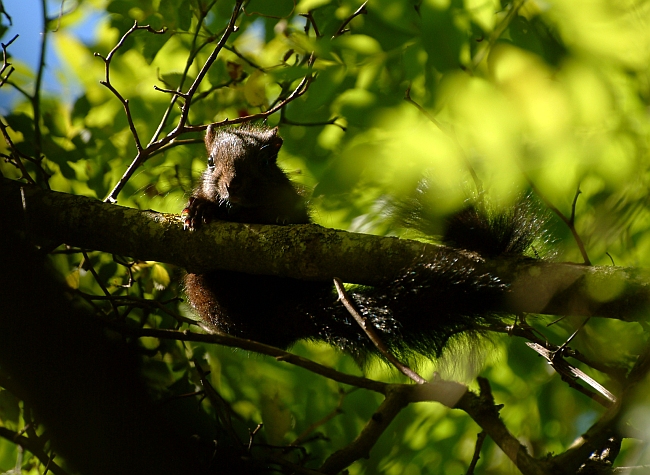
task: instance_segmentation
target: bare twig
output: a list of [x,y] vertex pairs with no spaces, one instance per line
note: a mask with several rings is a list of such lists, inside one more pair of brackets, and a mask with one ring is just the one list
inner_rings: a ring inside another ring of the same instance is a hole
[[532,181],[531,179],[526,176],[527,181],[536,195],[540,197],[540,198],[552,212],[556,214],[567,226],[571,232],[582,256],[584,265],[591,265],[591,263],[585,248],[584,244],[575,227],[575,211],[578,198],[581,193],[580,187],[578,187],[571,206],[571,214],[568,218],[555,206],[542,194]]
[[143,148],[133,121],[128,100],[121,95],[110,82],[110,64],[114,56],[130,35],[138,30],[144,30],[154,34],[164,34],[167,29],[156,30],[148,25],[141,26],[135,21],[133,26],[123,35],[119,41],[113,48],[105,58],[99,53],[94,53],[95,57],[99,57],[104,61],[105,69],[105,79],[99,83],[108,88],[118,99],[123,105],[129,125],[130,130],[135,140],[136,147],[139,157],[142,152]]
[[[196,46],[201,26],[217,0],[212,0],[212,2],[201,8],[201,12],[197,23],[197,27],[192,38],[192,42],[190,48],[190,54],[186,62],[177,90],[178,93],[182,93],[182,88],[187,77],[190,68],[194,62],[197,55],[200,51],[214,40],[212,36],[211,36],[201,45],[197,48]],[[159,123],[159,124],[150,141],[148,147],[157,140],[165,127],[179,95],[173,95]]]
[[313,423],[302,432],[298,436],[290,445],[295,446],[304,444],[309,435],[318,428],[322,426],[330,420],[339,415],[343,413],[342,406],[346,396],[348,395],[350,391],[346,391],[340,390],[340,397],[337,406],[328,414],[319,420]]
[[[0,43],[3,53],[3,62],[2,66],[0,70],[0,87],[2,87],[7,81],[10,76],[15,70],[11,63],[7,62],[7,47],[11,45],[18,37],[17,33],[8,43]],[[5,74],[5,71],[8,69],[10,70]]]
[[333,280],[340,300],[351,315],[363,330],[371,341],[384,357],[401,372],[418,384],[425,384],[427,381],[409,367],[401,363],[391,352],[376,332],[372,323],[360,315],[346,292],[340,279],[335,277]]
[[315,36],[318,38],[322,36],[318,28],[312,13],[312,11],[308,11],[310,12],[298,14],[300,15],[299,16],[305,17],[307,21],[304,28],[305,34],[308,34],[310,25],[313,27]]
[[248,64],[255,69],[264,72],[276,66],[268,68],[264,68],[260,66],[239,52],[235,46],[231,46],[225,45],[224,48],[232,53],[238,57],[243,61]]
[[[185,101],[181,108],[181,112],[178,123],[174,129],[162,139],[150,142],[145,149],[138,149],[138,153],[123,175],[104,201],[116,202],[119,193],[139,166],[146,161],[149,156],[156,150],[167,144],[183,133],[195,130],[194,128],[190,128],[185,125],[188,119],[189,110],[193,97],[211,65],[213,64],[229,37],[237,28],[235,24],[241,10],[241,6],[244,0],[237,0],[227,27],[218,43],[202,67],[199,73],[190,87],[184,96]],[[161,129],[160,125],[154,136],[154,140]],[[204,126],[198,130],[204,130],[208,126]]]
[[[561,375],[563,381],[567,382],[569,386],[584,394],[605,407],[609,407],[617,401],[616,397],[603,386],[593,379],[577,368],[571,365],[562,357],[562,353],[560,348],[556,351],[550,351],[540,345],[533,343],[525,343],[532,349],[547,360],[550,365]],[[583,381],[597,391],[596,393],[576,383],[578,379]]]
[[306,127],[315,126],[334,125],[340,128],[341,130],[346,131],[347,129],[346,127],[336,122],[339,118],[338,116],[326,121],[312,122],[297,122],[287,119],[286,118],[284,112],[287,109],[282,109],[280,123],[290,125],[301,126]]
[[[313,75],[305,76],[300,83],[289,96],[273,107],[266,111],[241,117],[234,119],[227,119],[214,123],[215,127],[219,127],[244,123],[265,118],[280,110],[289,103],[304,94],[313,80]],[[209,125],[202,125],[200,126],[186,126],[183,130],[190,132],[194,132],[206,130]]]
[[262,429],[263,425],[262,423],[259,423],[253,431],[250,431],[249,436],[249,443],[247,448],[249,453],[250,452],[253,445],[253,443],[254,439],[258,432]]
[[220,89],[226,88],[239,83],[243,81],[248,77],[246,74],[242,74],[241,76],[235,79],[231,79],[223,83],[214,85],[207,89],[195,95],[193,102],[195,103],[209,96],[213,92]]
[[27,170],[22,160],[23,159],[33,163],[34,159],[21,152],[16,146],[9,135],[6,125],[0,119],[0,131],[10,151],[10,155],[3,155],[6,161],[20,170],[22,174],[21,178],[31,184],[36,185],[36,181],[31,176]]
[[243,451],[244,445],[233,428],[231,414],[232,410],[228,404],[210,383],[206,376],[209,374],[204,371],[199,361],[194,359],[194,366],[198,373],[200,378],[201,384],[216,413],[221,425],[229,434],[232,441],[237,443]]
[[637,402],[633,396],[635,391],[640,390],[639,383],[645,380],[650,372],[650,344],[646,344],[643,352],[639,355],[635,364],[629,373],[624,390],[618,401],[607,410],[596,423],[591,426],[578,440],[573,443],[570,449],[554,458],[555,462],[569,473],[574,473],[593,453],[601,450],[613,434],[618,438],[618,433],[625,424],[622,418],[629,415],[633,405]]
[[[547,341],[538,340],[534,342],[526,342],[526,345],[535,351],[546,360],[570,387],[585,395],[601,405],[608,408],[617,402],[617,398],[607,389],[595,380],[579,369],[567,362],[564,358],[566,355],[572,357],[608,375],[621,382],[620,374],[614,369],[602,366],[590,361],[582,355],[566,346],[567,342],[560,346],[554,345]],[[577,383],[577,380],[581,380],[593,388],[595,392],[588,389]],[[531,335],[527,335],[526,338],[532,340]]]
[[[13,71],[13,67],[10,68],[8,73],[1,81],[0,85],[8,83],[27,99],[31,104],[33,115],[34,137],[28,140],[33,140],[34,153],[34,157],[28,157],[20,152],[11,144],[6,131],[6,125],[2,125],[2,132],[6,140],[9,145],[15,160],[9,159],[8,161],[20,169],[24,178],[30,182],[36,182],[45,188],[50,190],[49,181],[50,176],[42,166],[42,161],[43,157],[42,150],[41,111],[40,94],[45,66],[45,54],[47,46],[48,32],[48,20],[46,14],[46,0],[41,0],[41,8],[42,32],[39,53],[39,61],[33,93],[29,93],[16,84],[8,80],[9,76]],[[20,157],[24,158],[34,164],[38,173],[35,179],[31,178],[21,162]],[[4,60],[2,70],[2,74],[10,64],[6,62],[6,47],[14,41],[17,35],[6,45],[2,44]],[[11,18],[5,13],[8,19]]]
[[110,327],[117,331],[139,337],[148,336],[156,338],[219,344],[225,346],[234,347],[274,357],[278,360],[300,367],[340,383],[362,388],[385,394],[392,385],[366,378],[349,375],[280,349],[260,343],[223,334],[202,334],[185,331],[166,330],[147,328],[137,329],[114,325]]
[[[41,6],[43,31],[41,37],[41,41],[39,55],[39,64],[33,94],[30,98],[32,104],[34,121],[34,140],[35,158],[39,163],[42,159],[42,134],[40,126],[40,93],[42,84],[42,80],[45,67],[45,59],[48,35],[48,21],[46,11],[47,0],[41,0]],[[44,185],[50,189],[46,179]]]
[[36,457],[42,465],[46,466],[54,475],[68,475],[68,473],[55,463],[53,461],[54,457],[50,457],[43,449],[39,441],[35,442],[32,439],[19,434],[4,427],[0,427],[0,437],[4,438],[9,441],[28,451]]
[[193,97],[202,81],[209,69],[216,60],[219,54],[224,47],[231,34],[237,31],[236,21],[240,13],[243,0],[237,0],[229,22],[221,38],[212,52],[202,67],[194,81],[186,93],[187,97],[181,109],[181,114],[176,129],[183,129],[187,121],[189,112]]
[[513,462],[524,475],[544,475],[555,472],[549,469],[554,465],[545,459],[537,460],[528,454],[526,447],[519,442],[508,430],[499,415],[500,405],[496,407],[487,378],[478,378],[480,390],[480,396],[470,391],[466,392],[457,403],[455,407],[464,411],[481,427]]
[[526,1],[527,0],[519,0],[512,3],[508,12],[505,17],[494,29],[487,42],[482,42],[471,63],[472,70],[476,68],[480,64],[487,54],[498,40],[509,25],[512,20]]
[[477,464],[480,458],[480,452],[482,448],[485,439],[488,434],[483,430],[478,434],[475,446],[473,457],[467,470],[465,475],[473,475]]
[[4,6],[0,1],[0,14],[4,15],[7,19],[9,23],[10,26],[14,25],[13,24],[11,16],[5,11]]
[[187,98],[186,94],[185,94],[180,91],[174,89],[170,89],[160,88],[159,86],[155,85],[153,86],[154,90],[155,90],[159,92],[167,93],[183,98]]
[[156,156],[178,146],[184,146],[194,144],[203,144],[204,140],[201,138],[197,138],[193,139],[175,139],[173,140],[149,154],[149,158]]
[[[65,3],[64,1],[61,1],[59,7],[59,11],[55,18],[56,18],[57,22],[57,24],[56,28],[54,28],[53,32],[58,32],[60,28],[61,24],[61,20],[64,16],[73,12],[75,7],[71,7],[71,9],[67,11],[64,11],[64,7]],[[48,21],[49,22],[54,20],[54,18],[49,18]]]
[[112,296],[101,280],[99,276],[95,270],[86,251],[83,251],[82,254],[85,260],[83,261],[90,271],[95,279],[96,282],[100,287],[109,301],[117,319],[121,318],[120,317],[119,310],[112,297]]
[[170,302],[161,302],[130,295],[119,296],[109,295],[100,296],[87,294],[78,290],[75,293],[79,295],[87,301],[110,301],[112,305],[123,306],[134,305],[139,308],[146,308],[159,310],[175,319],[180,324],[196,325],[197,322],[189,318],[180,315],[170,310],[165,305]]
[[[518,323],[512,326],[504,326],[492,325],[486,330],[500,333],[504,333],[510,336],[518,336],[526,339],[540,347],[544,348],[550,352],[555,352],[559,350],[558,346],[551,343],[546,339],[538,338],[535,329],[525,324]],[[626,371],[622,368],[609,366],[597,361],[593,361],[578,351],[565,346],[562,351],[565,356],[570,357],[598,371],[607,375],[620,383],[624,380]]]
[[337,474],[354,462],[362,458],[368,458],[370,451],[381,435],[401,410],[409,404],[408,392],[409,386],[391,386],[391,390],[387,392],[386,397],[379,407],[371,417],[361,432],[353,442],[329,456],[328,458],[319,469],[323,474]]
[[343,22],[337,31],[332,37],[333,39],[349,31],[346,27],[352,20],[358,16],[367,14],[366,6],[369,1],[365,1],[358,9]]

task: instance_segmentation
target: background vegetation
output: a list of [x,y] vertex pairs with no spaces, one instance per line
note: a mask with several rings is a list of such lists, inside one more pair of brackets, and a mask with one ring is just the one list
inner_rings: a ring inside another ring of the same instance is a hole
[[[411,235],[386,219],[383,211],[388,198],[409,196],[424,175],[432,181],[431,207],[441,220],[478,189],[470,167],[494,201],[505,206],[530,189],[558,213],[549,225],[557,260],[584,262],[571,230],[577,230],[592,264],[650,267],[650,217],[647,210],[650,155],[650,2],[450,0],[407,1],[371,0],[363,10],[357,0],[247,1],[234,31],[203,79],[199,74],[232,16],[234,1],[88,0],[72,5],[49,5],[41,20],[62,66],[58,79],[69,94],[43,93],[42,67],[32,70],[12,57],[24,38],[3,37],[5,57],[0,92],[12,91],[10,107],[2,111],[2,176],[73,194],[106,199],[137,156],[144,159],[116,196],[119,205],[179,214],[205,163],[201,125],[266,112],[287,98],[307,76],[307,91],[267,117],[268,125],[279,125],[285,143],[279,160],[295,181],[310,189],[313,220],[322,226],[380,234]],[[317,467],[329,454],[353,441],[382,398],[255,354],[216,345],[141,338],[146,378],[161,399],[201,390],[199,365],[210,371],[209,381],[232,409],[243,438],[261,422],[263,441],[279,446],[307,436],[308,467]],[[570,388],[521,339],[495,336],[484,349],[487,363],[480,373],[489,380],[506,426],[537,457],[562,452],[604,413],[598,404]],[[102,252],[57,252],[50,257],[72,290],[104,319],[115,317],[148,328],[178,328],[178,321],[154,306],[137,303],[118,305],[95,298],[106,294],[163,302],[169,311],[195,318],[179,297],[181,269],[159,263],[122,261]],[[368,458],[351,465],[349,473],[466,473],[480,427],[465,414],[432,402],[407,406],[383,434]],[[593,319],[570,344],[598,363],[628,368],[644,348],[643,325]],[[293,351],[348,373],[361,374],[350,358],[329,347],[300,342]],[[43,473],[43,466],[28,452],[22,454],[12,440],[0,439],[0,473],[17,466],[25,473]],[[18,433],[30,422],[17,394],[0,388],[0,425]],[[479,463],[480,473],[517,473],[507,456],[487,439]],[[186,117],[188,129],[143,157],[139,149],[164,138],[183,120],[182,98],[170,91],[186,91],[200,78]],[[561,344],[583,320],[567,318],[547,329],[548,317],[533,321],[553,343]],[[626,439],[617,463],[625,466],[649,464],[645,443]],[[441,371],[472,379],[467,351],[459,351],[436,363]],[[641,439],[648,436],[650,415],[647,396],[631,409]],[[98,13],[94,40],[83,42],[73,33],[75,25]],[[377,364],[368,369],[370,377],[403,381],[391,370]],[[202,399],[203,424],[214,425],[215,407]],[[15,5],[6,2],[1,27],[6,33]],[[589,373],[613,391],[617,383],[607,374]],[[137,30],[125,36],[135,22],[157,31]],[[422,363],[421,372],[430,376],[434,363]],[[561,221],[575,210],[571,227]],[[128,101],[128,113],[118,95]]]

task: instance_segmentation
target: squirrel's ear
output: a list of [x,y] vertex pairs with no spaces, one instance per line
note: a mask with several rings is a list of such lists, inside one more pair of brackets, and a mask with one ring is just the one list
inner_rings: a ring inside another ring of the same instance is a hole
[[279,137],[278,133],[281,129],[277,126],[270,129],[272,136],[271,134],[271,139],[269,142],[273,148],[277,151],[278,150],[280,150],[280,148],[284,142],[280,136]]
[[205,144],[209,152],[212,144],[216,135],[216,132],[217,128],[214,124],[210,124],[207,129],[205,137]]
[[281,137],[279,135],[279,127],[278,126],[271,128],[267,128],[267,132],[268,131],[266,136],[268,137],[270,141],[278,140],[282,141]]

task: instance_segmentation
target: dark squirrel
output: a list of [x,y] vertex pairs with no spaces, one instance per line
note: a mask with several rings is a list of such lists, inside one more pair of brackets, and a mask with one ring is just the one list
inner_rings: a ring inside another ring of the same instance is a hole
[[[509,285],[496,276],[477,271],[476,264],[479,254],[486,257],[509,253],[522,254],[531,244],[541,225],[538,219],[530,217],[525,205],[515,206],[512,212],[491,217],[472,205],[450,218],[445,241],[472,252],[443,248],[432,262],[419,262],[402,271],[401,275],[373,288],[362,288],[350,294],[361,314],[372,322],[383,341],[398,355],[408,357],[414,354],[439,356],[449,339],[458,334],[475,333],[486,325],[502,321],[501,304]],[[191,306],[216,331],[284,348],[301,339],[324,341],[350,353],[360,361],[377,350],[335,296],[331,284],[217,270],[202,274],[187,274],[184,287]],[[205,138],[208,155],[208,166],[184,210],[186,229],[193,230],[212,220],[266,224],[304,224],[310,222],[305,201],[276,162],[282,143],[276,128],[246,125],[238,128],[217,129],[210,125]],[[426,220],[413,204],[405,203],[417,226]]]

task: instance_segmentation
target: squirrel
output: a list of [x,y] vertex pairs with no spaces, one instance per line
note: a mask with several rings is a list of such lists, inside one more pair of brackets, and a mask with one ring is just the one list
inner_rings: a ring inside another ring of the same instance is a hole
[[[524,200],[509,212],[493,216],[477,206],[469,206],[450,218],[444,241],[469,252],[443,247],[433,262],[417,262],[380,286],[355,289],[350,294],[361,314],[369,319],[385,343],[396,355],[408,358],[413,355],[440,356],[449,339],[459,334],[477,333],[488,324],[502,321],[501,303],[510,285],[501,278],[476,270],[477,259],[505,254],[523,254],[541,229],[542,220],[532,215]],[[209,326],[216,331],[287,349],[298,340],[324,341],[347,352],[360,362],[378,351],[335,296],[331,284],[273,276],[253,275],[230,271],[217,270],[201,274],[188,273],[185,278],[185,291],[190,304]],[[285,225],[310,223],[306,202],[276,162],[282,143],[277,128],[255,125],[219,129],[212,125],[207,130],[205,141],[208,154],[208,165],[183,212],[185,229],[193,230],[214,219],[235,222]],[[423,196],[416,196],[415,203],[403,203],[401,212],[416,227],[427,228],[419,199]],[[427,187],[420,187],[418,194],[423,195]]]

